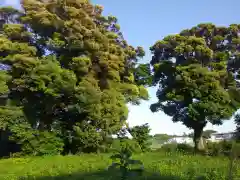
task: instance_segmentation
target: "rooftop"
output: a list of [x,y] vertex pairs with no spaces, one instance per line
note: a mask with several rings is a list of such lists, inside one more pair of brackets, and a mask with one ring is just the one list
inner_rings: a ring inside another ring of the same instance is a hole
[[227,132],[225,133],[213,133],[210,135],[221,135],[232,134],[236,134],[236,132]]

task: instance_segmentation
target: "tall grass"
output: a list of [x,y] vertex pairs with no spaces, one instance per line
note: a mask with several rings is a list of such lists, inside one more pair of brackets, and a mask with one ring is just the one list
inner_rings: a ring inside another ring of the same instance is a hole
[[[59,156],[47,157],[21,158],[6,159],[0,160],[0,180],[18,180],[22,179],[29,180],[49,180],[53,179],[62,180],[66,179],[71,180],[79,179],[90,180],[108,180],[112,179],[116,180],[120,177],[118,172],[109,172],[105,169],[112,163],[110,158],[111,154],[86,154],[78,156]],[[168,153],[150,152],[152,153],[136,154],[132,158],[141,160],[144,164],[145,171],[142,177],[132,177],[135,179],[150,179],[148,180],[167,179],[187,180],[193,179],[226,180],[229,172],[229,159],[224,157],[209,157],[185,155],[174,153]],[[238,180],[240,177],[240,160],[235,160],[232,169],[233,179]]]

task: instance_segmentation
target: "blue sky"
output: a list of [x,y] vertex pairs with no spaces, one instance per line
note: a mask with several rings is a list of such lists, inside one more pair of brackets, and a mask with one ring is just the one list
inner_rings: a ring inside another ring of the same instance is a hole
[[[200,23],[211,22],[217,25],[226,26],[233,23],[240,23],[240,15],[239,10],[240,4],[240,0],[203,0],[199,1],[189,0],[164,0],[116,0],[91,0],[95,4],[99,4],[104,6],[104,15],[113,15],[117,17],[123,33],[129,44],[136,46],[143,46],[146,51],[146,55],[142,61],[146,62],[151,59],[151,55],[148,48],[166,35],[179,33],[183,29],[192,27]],[[130,111],[128,121],[131,126],[145,123],[149,123],[152,130],[152,134],[158,133],[181,134],[184,132],[189,132],[189,130],[179,123],[172,123],[171,118],[167,116],[162,112],[152,113],[149,109],[150,104],[156,101],[155,93],[157,88],[150,88],[149,91],[151,98],[149,101],[142,102],[142,104],[138,106],[129,106]],[[213,129],[222,132],[234,131],[235,127],[233,120],[230,120],[225,122],[222,126],[212,126],[209,123],[205,129]],[[18,5],[19,0],[0,0],[0,4],[11,5],[19,6]]]

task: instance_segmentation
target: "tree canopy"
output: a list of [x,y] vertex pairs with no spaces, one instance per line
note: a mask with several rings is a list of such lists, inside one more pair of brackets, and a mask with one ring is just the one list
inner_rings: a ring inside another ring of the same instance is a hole
[[215,125],[221,125],[223,121],[230,118],[239,107],[240,98],[238,89],[239,85],[238,81],[239,77],[240,43],[240,25],[233,24],[228,27],[219,27],[207,22],[206,24],[200,24],[190,29],[186,29],[175,35],[170,35],[163,38],[163,40],[157,41],[150,49],[153,55],[151,62],[154,73],[153,84],[159,86],[157,93],[158,101],[150,106],[153,112],[162,110],[171,117],[174,122],[181,122],[186,126],[194,130],[195,147],[200,149],[199,144],[203,129],[206,125],[209,122]]
[[[18,107],[17,111],[22,114],[23,120],[27,127],[28,133],[32,134],[22,138],[31,138],[39,139],[54,136],[57,143],[55,143],[57,151],[61,153],[61,148],[66,152],[74,152],[85,151],[89,152],[96,151],[108,136],[118,132],[125,123],[128,115],[127,103],[139,104],[141,99],[148,100],[148,93],[145,86],[149,80],[149,65],[139,64],[139,60],[146,54],[141,46],[135,48],[127,43],[122,34],[116,16],[102,16],[103,7],[99,5],[93,5],[87,0],[21,0],[22,11],[9,7],[0,7],[0,63],[10,70],[0,71],[0,95],[6,95],[13,105]],[[5,123],[5,110],[1,110],[0,124]],[[16,135],[24,130],[19,127]],[[40,154],[51,147],[44,147]],[[27,149],[25,153],[32,153]],[[5,108],[6,104],[0,108]],[[11,128],[6,128],[11,132]]]

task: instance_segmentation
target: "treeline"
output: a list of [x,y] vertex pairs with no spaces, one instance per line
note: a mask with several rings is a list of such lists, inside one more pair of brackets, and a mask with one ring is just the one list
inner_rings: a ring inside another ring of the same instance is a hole
[[[149,100],[147,86],[159,86],[157,93],[158,102],[151,105],[151,110],[155,112],[160,110],[172,117],[173,122],[181,122],[186,126],[194,131],[193,137],[196,151],[202,149],[200,141],[203,135],[203,128],[209,123],[220,125],[234,114],[240,106],[239,76],[240,60],[240,25],[233,24],[228,27],[218,27],[210,23],[200,24],[190,29],[186,29],[176,35],[170,35],[155,43],[150,49],[153,55],[152,60],[148,63],[144,64],[140,62],[145,53],[142,47],[132,47],[124,38],[116,17],[102,15],[103,7],[91,4],[89,0],[21,0],[21,11],[10,7],[0,7],[0,61],[1,65],[0,78],[0,148],[4,156],[17,152],[21,155],[29,155],[60,154],[87,152],[96,152],[103,147],[107,146],[112,135],[119,134],[123,127],[127,127],[126,120],[128,116],[128,109],[126,104],[130,103],[136,105],[140,104],[141,100]],[[138,144],[142,144],[141,148],[144,152],[145,146],[139,134]],[[139,132],[138,128],[131,133]]]
[[45,1],[35,0],[23,0],[21,3],[22,11],[9,7],[1,7],[0,12],[0,58],[2,65],[0,73],[0,87],[1,102],[0,115],[1,143],[0,148],[4,155],[14,152],[19,152],[25,155],[37,155],[63,153],[95,152],[106,143],[108,138],[117,133],[125,125],[128,114],[127,103],[139,104],[141,99],[148,100],[148,93],[145,87],[149,80],[149,65],[139,64],[139,60],[146,54],[141,46],[135,48],[127,43],[122,34],[116,16],[102,16],[102,6],[92,5],[89,1],[75,0],[58,1],[54,0]]

